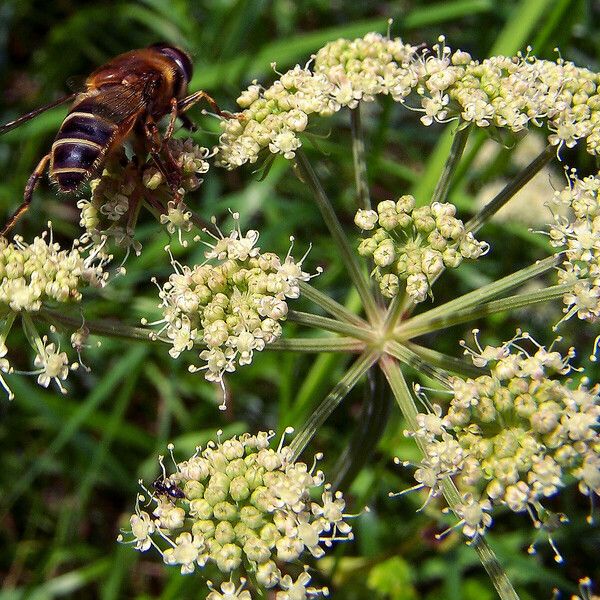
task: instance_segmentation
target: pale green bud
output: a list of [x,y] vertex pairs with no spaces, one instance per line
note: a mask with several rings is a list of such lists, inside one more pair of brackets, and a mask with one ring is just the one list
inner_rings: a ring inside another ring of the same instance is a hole
[[225,501],[216,503],[213,507],[214,518],[218,520],[227,521],[232,521],[237,519],[239,515],[238,510],[235,505]]
[[[230,522],[225,521],[221,521],[216,525],[214,533],[214,537],[217,542],[222,545],[227,544],[233,542],[236,538],[234,528]],[[219,518],[216,514],[215,517]]]
[[203,484],[195,480],[191,479],[186,482],[184,486],[183,491],[185,495],[189,500],[193,500],[197,499],[202,498],[205,488]]
[[237,502],[244,500],[249,497],[250,491],[248,483],[246,479],[242,476],[238,476],[231,481],[230,488],[229,492],[233,500]]
[[209,519],[201,519],[193,521],[195,522],[192,525],[192,535],[208,539],[212,538],[214,536],[216,528],[214,522]]
[[207,520],[213,518],[213,511],[212,504],[203,498],[198,498],[190,501],[190,507],[189,511],[191,516],[203,520]]
[[242,550],[235,544],[228,543],[222,546],[222,548],[214,555],[214,559],[218,568],[224,573],[228,573],[236,569],[240,566],[242,559]]
[[394,244],[392,240],[386,240],[381,242],[373,254],[373,259],[376,265],[381,267],[385,267],[393,263],[395,259],[395,255]]

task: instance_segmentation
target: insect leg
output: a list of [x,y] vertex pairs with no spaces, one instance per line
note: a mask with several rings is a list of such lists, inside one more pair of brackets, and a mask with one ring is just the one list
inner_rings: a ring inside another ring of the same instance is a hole
[[[182,199],[179,191],[181,176],[180,169],[170,153],[167,146],[163,145],[157,125],[149,115],[144,124],[144,131],[149,147],[149,152],[152,159],[158,169],[171,189],[174,195],[174,199],[177,203]],[[168,165],[164,162],[160,154],[161,150],[166,154]]]
[[204,91],[200,90],[184,98],[178,102],[178,112],[182,113],[204,99],[218,115],[228,119],[236,119],[240,120],[244,118],[240,115],[233,114],[226,111],[221,110],[214,99]]
[[192,132],[197,131],[198,127],[197,126],[187,115],[183,114],[179,114],[178,117],[181,121],[184,128]]
[[39,180],[46,170],[50,158],[50,154],[46,154],[39,162],[37,166],[30,176],[24,190],[24,198],[23,202],[9,219],[0,232],[0,235],[4,236],[11,230],[20,218],[28,209],[31,203],[34,190]]
[[172,98],[170,102],[171,108],[169,122],[165,134],[163,138],[163,142],[168,140],[172,137],[177,117],[178,109],[178,102],[176,98]]

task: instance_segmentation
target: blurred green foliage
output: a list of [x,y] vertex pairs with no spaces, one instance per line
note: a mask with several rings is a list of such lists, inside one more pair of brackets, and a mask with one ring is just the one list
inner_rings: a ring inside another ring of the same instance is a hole
[[[85,351],[83,360],[93,368],[70,377],[68,397],[38,388],[31,377],[11,377],[15,402],[0,399],[0,600],[53,598],[144,599],[203,598],[205,587],[196,579],[162,567],[156,555],[138,553],[114,541],[126,513],[132,509],[139,477],[151,480],[157,475],[156,455],[172,440],[181,460],[221,428],[230,433],[300,424],[335,382],[350,358],[336,355],[308,356],[265,352],[227,381],[231,397],[226,413],[218,412],[219,390],[168,357],[165,347],[105,339]],[[389,16],[395,19],[391,32],[412,43],[432,44],[442,32],[450,45],[482,58],[493,53],[513,54],[530,43],[538,57],[554,58],[557,45],[563,57],[583,66],[600,69],[599,3],[585,0],[450,0],[445,2],[310,0],[147,0],[138,2],[5,0],[0,5],[0,121],[6,121],[69,91],[68,80],[76,81],[115,54],[161,40],[184,46],[194,56],[195,74],[191,89],[207,89],[225,109],[232,109],[239,92],[254,79],[273,80],[272,61],[280,71],[308,59],[327,40],[386,30]],[[456,533],[437,541],[433,535],[450,524],[433,505],[418,513],[420,497],[387,498],[388,491],[410,487],[410,472],[393,464],[392,456],[416,457],[413,442],[403,437],[403,425],[396,412],[382,413],[384,434],[367,465],[346,478],[354,508],[368,504],[372,510],[355,522],[356,541],[341,547],[319,565],[315,579],[333,587],[335,598],[486,600],[495,595],[475,555]],[[314,244],[307,264],[326,268],[316,285],[350,304],[343,269],[303,185],[291,175],[288,164],[278,159],[263,182],[248,168],[229,173],[213,168],[194,197],[194,209],[206,217],[239,209],[244,224],[261,230],[261,248],[284,253],[293,234],[301,248]],[[525,552],[535,535],[529,519],[507,515],[496,522],[489,539],[523,598],[550,598],[555,586],[568,598],[581,576],[598,577],[599,532],[583,534],[588,508],[578,494],[566,491],[550,508],[568,511],[573,521],[555,536],[569,562],[558,567],[543,542],[536,557]],[[440,127],[421,128],[414,114],[383,102],[365,113],[372,195],[375,202],[412,191],[424,197],[432,188],[447,151],[448,137]],[[116,317],[132,325],[156,311],[157,297],[149,277],[166,278],[170,269],[163,247],[169,238],[149,214],[138,232],[144,247],[142,255],[127,262],[127,274],[84,303],[86,318]],[[62,107],[46,114],[0,139],[0,213],[6,216],[20,201],[23,185],[36,162],[48,148],[66,110]],[[527,263],[544,253],[526,228],[500,224],[487,227],[484,238],[503,249],[476,265],[446,274],[435,292],[438,300],[465,291]],[[322,136],[310,151],[345,224],[352,230],[354,188],[347,113],[322,124]],[[325,452],[324,471],[337,473],[337,458],[358,439],[363,392],[358,388],[332,417],[310,447]],[[29,240],[51,219],[58,236],[68,240],[78,235],[76,203],[58,195],[45,182],[36,193],[33,207],[18,227]],[[549,343],[548,320],[499,315],[479,324],[496,341],[507,339],[524,320],[537,338]],[[467,167],[451,198],[467,213],[472,209],[474,193],[486,181]],[[218,123],[198,110],[193,113],[202,126],[195,138],[208,147],[217,141]],[[457,327],[430,341],[446,353],[458,354],[457,340],[467,332]],[[567,325],[563,334],[575,336],[583,364],[595,333]],[[564,154],[566,162],[590,173],[598,166],[575,149]],[[12,342],[16,362],[27,365],[30,360],[24,339]],[[499,159],[487,169],[485,180],[496,178],[504,166]],[[200,248],[188,251],[185,261],[199,260]],[[505,245],[508,234],[516,243]]]

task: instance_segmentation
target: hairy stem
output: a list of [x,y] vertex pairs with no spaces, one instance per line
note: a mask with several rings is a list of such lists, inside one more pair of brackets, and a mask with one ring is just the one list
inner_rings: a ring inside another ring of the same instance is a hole
[[450,388],[449,373],[444,369],[439,368],[434,365],[430,364],[428,360],[424,360],[413,351],[406,346],[394,341],[386,342],[385,351],[392,356],[413,369],[437,380],[446,388]]
[[456,311],[463,311],[476,309],[486,302],[554,268],[561,260],[561,256],[553,255],[503,278],[446,303],[404,321],[395,331],[395,337],[399,340],[409,339],[430,331],[442,328],[440,324],[444,323],[454,315]]
[[[50,309],[44,308],[32,316],[39,318],[50,324],[59,324],[69,329],[76,330],[85,327],[90,333],[110,337],[149,342],[151,331],[145,328],[126,325],[117,321],[109,320],[82,320],[81,316],[80,318],[71,317]],[[156,339],[163,342],[166,340]]]
[[432,349],[415,344],[409,341],[404,341],[403,345],[423,360],[434,366],[449,372],[457,374],[464,377],[470,377],[474,378],[482,375],[486,371],[463,359],[450,356]]
[[372,335],[368,328],[364,327],[359,327],[348,323],[344,323],[327,317],[299,311],[290,310],[286,318],[290,321],[318,329],[322,329],[333,332],[345,335],[368,342],[372,340]]
[[431,319],[414,327],[411,326],[396,332],[404,340],[443,329],[454,325],[471,321],[501,312],[510,311],[561,298],[566,293],[573,289],[573,284],[564,284],[530,292],[511,296],[474,306],[470,306],[457,310],[445,317]]
[[312,286],[306,282],[300,280],[299,285],[302,296],[312,301],[325,311],[337,319],[360,327],[364,327],[368,324],[364,320],[330,297]]
[[358,353],[364,351],[366,345],[364,341],[357,340],[351,337],[316,337],[312,338],[281,338],[265,346],[264,351],[277,350],[311,353],[331,352],[350,353]]
[[[59,325],[74,331],[83,326],[92,334],[108,337],[166,344],[170,343],[168,339],[151,336],[152,331],[146,328],[129,326],[116,321],[108,320],[83,320],[79,318],[73,317],[48,309],[43,309],[33,316],[53,325]],[[265,347],[265,351],[278,351],[282,350],[309,353],[331,352],[356,353],[363,351],[366,345],[364,341],[351,337],[317,337],[313,338],[282,338],[275,341]],[[196,342],[194,347],[206,347],[202,342]]]
[[308,185],[321,212],[324,220],[340,253],[349,275],[359,294],[369,321],[377,322],[381,315],[370,289],[369,282],[357,259],[355,251],[352,247],[322,186],[303,151],[298,149],[295,164],[304,182]]

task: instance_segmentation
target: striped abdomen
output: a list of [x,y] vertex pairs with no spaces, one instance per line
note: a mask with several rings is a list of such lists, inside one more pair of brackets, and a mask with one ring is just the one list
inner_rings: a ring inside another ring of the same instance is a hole
[[118,126],[103,116],[96,114],[94,103],[85,100],[75,106],[62,123],[51,149],[50,176],[52,180],[56,182],[61,190],[67,192],[75,191],[100,165],[111,143],[115,138]]

